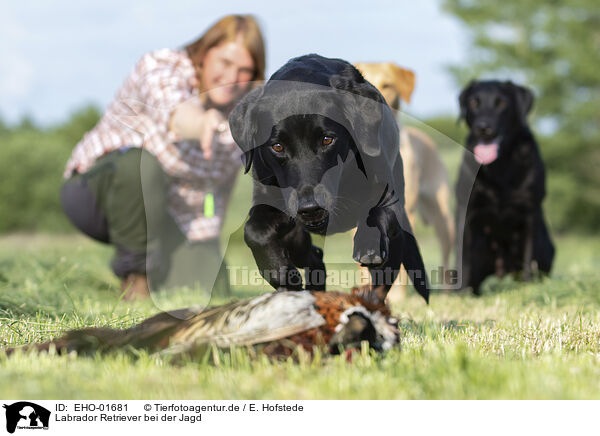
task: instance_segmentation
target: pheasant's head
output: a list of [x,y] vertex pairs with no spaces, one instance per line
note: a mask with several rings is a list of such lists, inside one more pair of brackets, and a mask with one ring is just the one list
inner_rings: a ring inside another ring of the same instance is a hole
[[[338,305],[338,309],[331,324],[335,324],[334,331],[328,343],[332,352],[337,352],[343,345],[345,348],[359,346],[362,341],[367,341],[370,347],[378,351],[388,350],[400,342],[400,332],[398,328],[398,320],[390,316],[390,311],[385,302],[385,292],[382,287],[378,288],[363,287],[353,289],[351,294],[347,296],[343,305]],[[333,296],[332,293],[322,293],[322,297]]]

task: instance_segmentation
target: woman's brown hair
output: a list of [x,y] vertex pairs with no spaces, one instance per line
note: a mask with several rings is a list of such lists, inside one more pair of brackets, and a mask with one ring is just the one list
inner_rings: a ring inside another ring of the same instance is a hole
[[198,71],[201,68],[203,60],[208,50],[224,42],[235,41],[240,35],[243,44],[250,54],[253,60],[255,67],[255,72],[252,81],[263,81],[265,72],[265,51],[263,37],[256,19],[250,15],[228,15],[221,19],[210,28],[197,40],[185,46],[185,50]]

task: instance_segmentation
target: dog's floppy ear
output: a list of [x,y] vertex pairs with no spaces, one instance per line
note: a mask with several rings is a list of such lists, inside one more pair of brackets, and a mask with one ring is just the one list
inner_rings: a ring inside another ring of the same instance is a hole
[[416,77],[413,71],[394,65],[395,77],[395,86],[401,97],[406,103],[410,103],[411,96],[414,90]]
[[460,113],[456,123],[459,123],[462,119],[466,120],[467,110],[467,103],[469,96],[477,82],[476,80],[471,80],[467,86],[462,90],[459,96],[459,101]]
[[516,104],[518,111],[520,119],[523,125],[527,125],[527,116],[532,109],[534,100],[534,96],[533,92],[529,89],[525,87],[517,85],[509,81],[505,83],[512,88],[515,98]]
[[234,108],[229,117],[229,123],[232,136],[235,142],[243,150],[242,160],[244,164],[246,173],[250,170],[254,155],[254,151],[257,146],[256,139],[258,132],[258,124],[256,119],[257,105],[264,93],[264,86],[259,86],[246,95]]
[[248,173],[252,165],[254,158],[254,147],[249,150],[244,152],[241,156],[242,163],[244,167],[244,174]]
[[365,80],[355,68],[350,66],[355,71],[350,71],[349,74],[335,75],[330,78],[330,85],[339,92],[341,100],[339,104],[343,108],[344,116],[350,124],[352,134],[359,150],[369,156],[375,157],[381,155],[382,147],[380,130],[388,127],[383,115],[384,108],[389,109],[383,97],[375,87]]

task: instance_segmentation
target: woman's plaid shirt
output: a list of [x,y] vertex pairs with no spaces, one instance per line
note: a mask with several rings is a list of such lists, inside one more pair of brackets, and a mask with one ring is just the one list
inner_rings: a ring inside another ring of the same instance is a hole
[[[183,141],[168,129],[171,114],[177,105],[189,99],[198,99],[196,72],[190,59],[185,52],[163,49],[143,56],[125,82],[97,125],[77,144],[63,174],[67,179],[74,173],[85,173],[98,158],[110,152],[127,147],[142,147],[157,157],[165,172],[171,179],[168,194],[168,210],[189,241],[197,241],[219,237],[228,200],[241,164],[240,157],[241,151],[234,142],[224,117],[221,131],[216,134],[212,144],[213,154],[209,160],[204,159],[198,141]],[[214,216],[204,217],[204,199],[208,192],[214,193]]]

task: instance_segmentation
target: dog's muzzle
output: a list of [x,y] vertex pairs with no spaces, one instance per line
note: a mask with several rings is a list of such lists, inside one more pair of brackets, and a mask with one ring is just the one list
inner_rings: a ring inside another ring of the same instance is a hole
[[326,225],[329,217],[329,213],[324,209],[319,206],[315,201],[310,203],[306,203],[298,208],[297,218],[307,227],[312,228],[319,228]]
[[329,213],[326,207],[327,199],[327,195],[324,194],[318,185],[316,188],[308,187],[304,187],[292,193],[289,206],[294,209],[296,213],[296,217],[304,226],[313,231],[322,229],[327,225],[329,218]]

